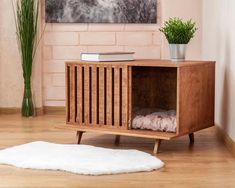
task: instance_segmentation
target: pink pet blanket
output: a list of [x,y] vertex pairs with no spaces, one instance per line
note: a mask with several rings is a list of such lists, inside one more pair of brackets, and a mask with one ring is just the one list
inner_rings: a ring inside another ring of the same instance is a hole
[[134,118],[132,122],[132,128],[135,129],[147,129],[157,131],[172,132],[176,132],[176,114],[175,110],[168,110],[170,111],[151,109],[139,109],[141,110],[137,110],[134,114]]

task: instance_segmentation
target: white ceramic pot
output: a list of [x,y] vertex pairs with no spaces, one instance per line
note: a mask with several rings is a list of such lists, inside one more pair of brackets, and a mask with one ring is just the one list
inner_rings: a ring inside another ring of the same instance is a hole
[[172,61],[184,61],[185,59],[187,44],[169,44],[170,52],[170,56]]

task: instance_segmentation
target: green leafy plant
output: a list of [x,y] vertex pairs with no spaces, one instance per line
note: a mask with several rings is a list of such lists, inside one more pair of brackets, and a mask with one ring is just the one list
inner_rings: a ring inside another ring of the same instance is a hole
[[177,18],[170,18],[169,20],[164,23],[164,27],[160,28],[159,30],[163,33],[165,34],[166,38],[170,44],[188,44],[188,43],[192,37],[193,38],[195,33],[197,29],[195,26],[196,24],[190,20],[189,20],[185,22],[181,20],[183,19]]
[[37,35],[38,22],[39,10],[39,0],[17,0],[16,3],[16,13],[15,18],[16,28],[16,32],[18,41],[18,45],[21,57],[21,61],[22,65],[24,82],[24,95],[22,105],[22,116],[28,117],[34,115],[34,109],[31,90],[31,80],[33,61],[35,56],[37,45],[36,39]]

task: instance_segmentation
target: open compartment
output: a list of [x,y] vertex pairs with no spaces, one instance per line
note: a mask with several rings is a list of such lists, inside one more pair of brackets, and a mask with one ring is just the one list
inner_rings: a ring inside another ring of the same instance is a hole
[[140,129],[167,132],[177,132],[177,120],[176,116],[177,104],[177,68],[173,67],[143,67],[133,66],[131,75],[132,77],[132,110],[132,118],[131,129]]

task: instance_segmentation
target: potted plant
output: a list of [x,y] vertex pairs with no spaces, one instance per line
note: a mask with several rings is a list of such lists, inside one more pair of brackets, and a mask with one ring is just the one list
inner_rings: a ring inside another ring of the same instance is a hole
[[17,0],[16,5],[16,16],[15,14],[16,31],[19,49],[21,57],[21,62],[23,71],[24,85],[24,93],[21,112],[22,112],[22,116],[28,117],[34,115],[34,107],[32,98],[31,87],[31,80],[32,68],[35,55],[37,46],[36,40],[37,34],[38,25],[39,5],[39,0]]
[[193,38],[195,33],[197,29],[195,26],[195,22],[191,22],[193,21],[191,19],[185,22],[181,19],[179,18],[170,18],[169,20],[164,23],[164,27],[160,28],[160,30],[165,36],[169,43],[170,51],[170,56],[172,61],[181,61],[185,59],[186,49],[187,45],[189,42],[191,38]]

